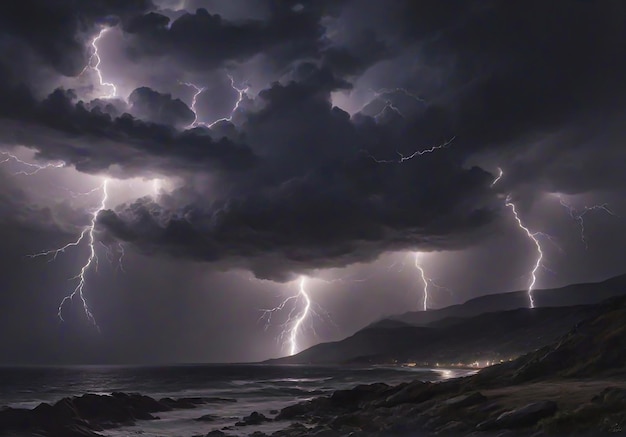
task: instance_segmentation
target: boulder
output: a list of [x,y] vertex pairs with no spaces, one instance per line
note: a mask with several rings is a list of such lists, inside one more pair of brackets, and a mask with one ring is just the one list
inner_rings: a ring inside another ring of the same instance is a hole
[[483,402],[487,400],[487,398],[479,392],[472,392],[472,393],[460,395],[449,399],[443,402],[443,405],[453,408],[463,408],[475,405]]
[[391,407],[405,403],[420,403],[430,399],[435,395],[435,391],[433,389],[434,384],[428,382],[414,381],[404,387],[398,391],[388,396],[384,399],[376,403],[377,406]]
[[477,425],[477,430],[505,429],[509,429],[529,427],[534,425],[540,420],[554,415],[557,410],[557,406],[555,402],[551,401],[541,401],[526,405],[522,407],[502,413],[495,419],[490,419]]
[[264,422],[272,421],[262,414],[255,411],[248,416],[244,417],[241,421],[235,423],[235,426],[241,426],[258,425]]

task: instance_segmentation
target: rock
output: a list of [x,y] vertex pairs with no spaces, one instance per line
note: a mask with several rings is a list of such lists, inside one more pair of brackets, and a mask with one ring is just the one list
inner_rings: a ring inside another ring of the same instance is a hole
[[241,419],[243,420],[236,423],[235,422],[235,426],[241,426],[258,425],[264,422],[271,421],[271,420],[262,414],[255,411],[248,416]]
[[222,431],[218,430],[214,430],[207,433],[205,437],[221,437],[229,435],[227,434]]
[[327,427],[322,427],[324,428],[313,431],[310,435],[312,437],[338,437],[341,435],[339,432]]
[[477,430],[501,429],[506,428],[510,429],[527,427],[535,425],[540,420],[555,414],[557,410],[557,406],[555,402],[551,401],[542,401],[540,402],[532,403],[522,407],[502,413],[495,419],[491,419],[477,425]]
[[[160,403],[172,409],[190,409],[195,408],[199,405],[207,403],[206,398],[196,397],[186,397],[184,398],[175,399],[169,398],[164,398],[159,400]],[[215,397],[211,399],[216,399]]]
[[464,435],[468,430],[468,426],[464,423],[457,421],[450,421],[443,426],[437,430],[436,435]]
[[377,399],[381,394],[390,388],[386,383],[376,383],[374,384],[365,384],[359,385],[352,389],[346,390],[338,390],[333,393],[330,398],[331,402],[342,407],[357,406],[361,403],[371,401]]
[[275,415],[279,413],[279,410],[272,409],[274,410],[270,410],[269,413],[269,414],[273,414]]
[[201,399],[205,402],[202,403],[236,403],[238,399],[228,398],[210,397],[208,398],[203,398]]
[[199,421],[206,422],[211,422],[217,419],[217,417],[213,415],[209,414],[207,414],[193,420]]
[[487,400],[487,398],[479,392],[472,392],[472,393],[460,395],[447,400],[443,402],[444,406],[455,408],[462,408],[472,406],[483,402]]
[[275,437],[295,437],[308,436],[309,430],[307,427],[300,423],[292,423],[291,425],[284,429],[275,432],[270,436]]
[[626,389],[619,388],[615,387],[606,387],[601,393],[597,395],[592,398],[592,402],[597,403],[619,405],[626,405]]
[[276,416],[275,420],[290,420],[299,417],[301,417],[313,411],[311,400],[293,405],[283,408],[277,416]]
[[432,389],[433,384],[427,382],[415,381],[405,386],[400,390],[392,394],[385,399],[376,403],[379,406],[392,407],[404,403],[418,403],[426,401],[433,397],[435,393]]
[[48,437],[92,437],[100,435],[96,432],[108,428],[125,425],[132,425],[138,420],[152,420],[157,419],[152,413],[172,410],[173,406],[180,408],[193,403],[193,399],[181,403],[177,401],[161,402],[147,396],[134,393],[129,394],[116,392],[109,395],[86,394],[78,397],[63,398],[53,405],[42,403],[32,410],[7,408],[0,410],[0,435],[5,435],[16,432],[27,435],[44,435]]
[[259,431],[254,431],[253,433],[249,434],[249,437],[267,437],[267,434]]

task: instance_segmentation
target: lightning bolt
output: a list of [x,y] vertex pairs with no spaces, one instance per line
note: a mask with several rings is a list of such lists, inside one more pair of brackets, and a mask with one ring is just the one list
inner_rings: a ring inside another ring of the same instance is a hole
[[103,79],[102,73],[100,69],[101,60],[97,44],[104,34],[111,29],[105,26],[91,42],[90,44],[93,50],[93,52],[87,64],[81,73],[81,75],[88,70],[92,70],[96,73],[100,87],[108,87],[111,91],[107,94],[100,97],[105,99],[117,97],[117,88],[113,83],[107,82]]
[[60,162],[47,163],[42,165],[34,163],[27,162],[22,160],[14,155],[3,150],[0,154],[6,157],[0,163],[6,163],[12,160],[33,170],[32,171],[24,170],[18,171],[12,175],[22,175],[31,176],[38,173],[43,170],[53,168],[61,168],[65,166],[65,162],[59,161]]
[[230,112],[230,115],[226,117],[220,118],[210,123],[207,123],[198,121],[198,117],[196,107],[198,97],[207,89],[190,82],[179,82],[183,85],[189,86],[195,90],[190,108],[194,114],[194,120],[187,128],[189,129],[198,126],[202,126],[210,128],[216,124],[224,121],[231,122],[232,118],[239,107],[250,87],[238,88],[236,85],[233,76],[229,74],[226,74],[230,81],[231,88],[238,93],[238,98],[234,106]]
[[[529,284],[527,290],[530,308],[534,308],[535,304],[533,296],[533,291],[536,284],[537,277],[537,273],[541,265],[543,257],[543,252],[538,237],[538,236],[546,234],[531,232],[523,223],[519,216],[515,205],[511,199],[510,193],[506,198],[505,202],[505,206],[511,209],[512,212],[517,225],[534,244],[537,252],[537,256],[532,269],[529,274],[530,278]],[[498,175],[491,184],[491,188],[494,186],[500,181],[504,175],[502,168],[498,167]]]
[[361,112],[370,104],[375,100],[379,99],[384,101],[384,106],[378,113],[373,116],[373,118],[378,119],[383,114],[386,109],[391,109],[402,117],[404,117],[404,115],[393,103],[391,99],[385,97],[394,94],[403,94],[408,97],[411,98],[420,103],[426,102],[424,99],[404,88],[382,88],[378,90],[370,89],[374,96],[372,100],[369,101],[356,112]]
[[59,254],[63,253],[66,249],[77,246],[86,240],[89,248],[89,256],[77,275],[69,279],[79,281],[71,293],[65,296],[62,300],[59,305],[57,314],[60,320],[64,321],[62,313],[64,306],[78,296],[81,300],[84,312],[88,319],[99,330],[97,323],[90,309],[84,294],[84,290],[86,283],[86,274],[95,262],[97,269],[97,255],[95,249],[95,230],[98,214],[106,208],[106,204],[108,197],[107,187],[109,180],[106,178],[100,187],[102,194],[101,202],[97,209],[93,211],[90,224],[84,228],[77,239],[59,248],[41,252],[29,255],[30,258],[43,257],[51,257],[50,261],[55,260]]
[[423,285],[423,311],[428,311],[429,290],[428,289],[429,281],[421,264],[420,263],[420,253],[416,252],[414,255],[415,259],[415,266],[420,273],[421,278]]
[[296,354],[298,350],[297,337],[301,326],[304,321],[308,317],[311,305],[311,301],[309,297],[305,288],[306,280],[304,276],[300,278],[299,287],[299,295],[304,299],[305,305],[302,311],[296,320],[291,329],[289,338],[290,350],[290,354],[292,355]]
[[100,244],[106,251],[106,255],[108,260],[111,265],[116,264],[116,270],[118,270],[125,273],[125,271],[123,263],[123,259],[125,255],[125,248],[122,242],[118,242],[117,248],[114,252],[113,247],[105,245],[102,241]]
[[[298,281],[298,293],[292,296],[287,297],[277,306],[273,308],[261,310],[263,313],[259,319],[265,321],[265,330],[272,324],[272,319],[275,314],[285,311],[288,306],[291,308],[288,313],[286,321],[280,325],[282,330],[279,336],[279,341],[284,341],[291,356],[301,350],[298,341],[299,336],[302,332],[305,323],[310,317],[314,316],[323,320],[331,320],[329,314],[312,301],[306,288],[307,277],[301,276]],[[315,330],[313,329],[314,334],[316,334]]]
[[194,114],[194,119],[191,124],[187,126],[187,130],[188,129],[192,128],[199,124],[201,125],[205,125],[204,123],[198,122],[198,118],[196,106],[198,97],[205,89],[204,87],[200,87],[192,83],[188,82],[180,82],[181,84],[192,88],[195,90],[190,108]]
[[502,168],[498,167],[498,174],[491,184],[491,187],[494,187],[502,178],[504,174]]
[[517,212],[515,205],[511,200],[510,195],[506,199],[505,205],[510,208],[516,221],[518,226],[535,245],[537,253],[537,257],[534,265],[530,273],[530,280],[527,291],[530,308],[534,308],[535,304],[533,296],[533,292],[536,282],[536,277],[538,269],[540,268],[543,257],[542,249],[536,233],[531,232],[522,222]]
[[607,203],[593,205],[591,206],[585,206],[582,210],[578,210],[570,204],[566,203],[562,196],[558,194],[559,201],[562,206],[567,209],[569,215],[578,225],[580,232],[580,238],[586,249],[588,249],[588,242],[586,238],[584,216],[589,212],[598,211],[604,212],[615,217],[619,217],[609,208]]
[[417,95],[409,91],[405,88],[382,88],[374,91],[375,98],[380,97],[386,95],[400,93],[405,95],[421,103],[425,102],[425,100]]
[[387,160],[379,159],[370,154],[367,150],[363,149],[359,152],[363,153],[375,162],[381,164],[401,164],[414,158],[437,151],[437,150],[444,149],[450,146],[456,137],[452,137],[452,138],[448,140],[441,144],[433,146],[429,148],[416,151],[411,154],[406,156],[400,152],[396,151],[399,156],[399,159]]
[[[95,247],[95,231],[98,214],[105,209],[108,198],[108,187],[109,179],[104,179],[101,185],[85,193],[75,193],[71,190],[67,190],[72,197],[87,196],[99,191],[102,193],[100,204],[92,213],[90,224],[82,229],[77,239],[58,248],[28,255],[29,258],[48,257],[50,262],[56,260],[59,255],[71,248],[77,247],[86,240],[89,248],[89,255],[76,276],[69,279],[78,281],[74,289],[62,299],[59,305],[57,314],[60,320],[64,322],[63,311],[66,304],[73,301],[76,297],[80,298],[84,312],[89,321],[99,330],[98,325],[85,296],[86,276],[93,265],[97,271],[98,259]],[[81,74],[92,69],[97,75],[100,86],[110,88],[110,93],[100,97],[105,98],[116,97],[117,89],[115,85],[104,80],[100,68],[101,60],[98,50],[98,42],[109,29],[104,27],[90,43],[93,53]],[[7,152],[0,152],[5,157],[0,164],[13,160],[33,170],[25,170],[15,173],[30,176],[49,168],[61,168],[65,166],[65,162],[55,162],[41,165],[24,161]],[[123,245],[118,243],[118,266],[123,272],[123,258],[125,253]],[[107,257],[111,253],[111,249],[107,247]]]

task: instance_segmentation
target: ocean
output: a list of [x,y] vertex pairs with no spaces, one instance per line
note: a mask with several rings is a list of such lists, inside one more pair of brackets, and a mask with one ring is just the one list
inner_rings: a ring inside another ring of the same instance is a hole
[[[213,397],[230,399],[237,401],[206,404],[193,409],[159,413],[160,420],[138,422],[136,425],[104,431],[104,435],[113,437],[130,436],[146,436],[163,437],[204,435],[213,430],[228,427],[254,411],[270,416],[275,415],[270,412],[304,400],[361,384],[384,382],[391,385],[414,380],[434,381],[467,375],[469,371],[459,370],[425,369],[410,367],[318,367],[294,365],[282,366],[245,364],[237,365],[193,365],[167,366],[92,366],[36,367],[0,367],[0,406],[32,408],[43,402],[53,403],[64,397],[81,395],[86,393],[107,394],[117,391],[144,394],[158,399],[164,397]],[[230,435],[247,435],[256,430],[269,433],[287,426],[289,422],[270,422],[257,426],[236,427],[226,432]],[[204,422],[193,420],[207,414],[217,416],[214,422]]]

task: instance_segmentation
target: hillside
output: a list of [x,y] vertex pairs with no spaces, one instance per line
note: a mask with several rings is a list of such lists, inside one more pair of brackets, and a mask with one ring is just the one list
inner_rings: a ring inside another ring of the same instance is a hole
[[545,346],[567,332],[575,324],[597,312],[599,302],[614,296],[626,294],[626,274],[597,283],[577,284],[556,289],[537,290],[535,294],[536,309],[527,309],[527,293],[523,291],[484,296],[470,300],[462,304],[436,310],[407,313],[376,322],[341,341],[319,344],[293,356],[266,361],[273,364],[297,364],[366,363],[383,364],[413,362],[426,365],[480,362],[506,360]]
[[520,309],[483,314],[475,317],[463,319],[444,320],[427,327],[381,324],[373,325],[339,342],[319,344],[293,356],[270,361],[277,364],[296,363],[328,364],[333,363],[373,363],[377,364],[413,362],[434,365],[438,363],[465,363],[505,360],[546,345],[566,332],[579,321],[596,313],[598,307],[594,305],[583,306],[527,309]]
[[[528,296],[526,290],[512,292],[486,295],[469,300],[462,304],[454,305],[440,309],[424,311],[411,312],[389,317],[391,319],[418,326],[428,325],[435,321],[453,317],[470,317],[488,312],[504,311],[528,306]],[[536,307],[550,307],[595,304],[611,297],[626,294],[626,274],[595,283],[586,283],[569,285],[560,288],[535,290],[534,297]]]
[[598,307],[599,316],[584,320],[577,324],[565,335],[556,342],[523,356],[512,362],[486,369],[480,375],[480,380],[523,382],[555,377],[582,378],[622,375],[626,374],[626,297],[619,297],[608,300]]

